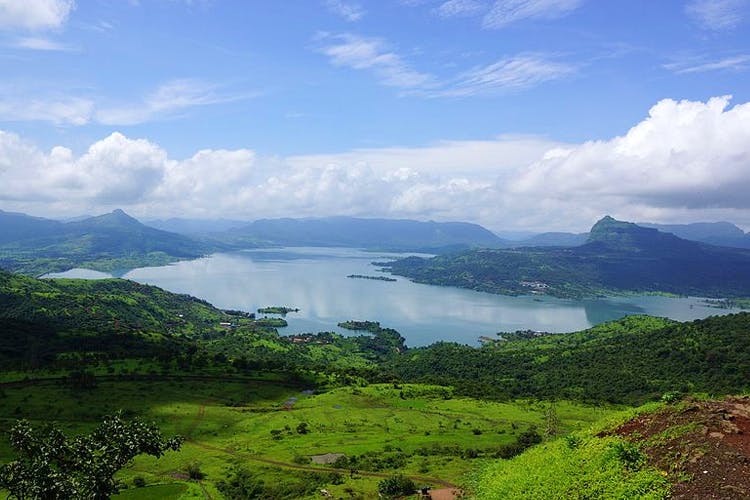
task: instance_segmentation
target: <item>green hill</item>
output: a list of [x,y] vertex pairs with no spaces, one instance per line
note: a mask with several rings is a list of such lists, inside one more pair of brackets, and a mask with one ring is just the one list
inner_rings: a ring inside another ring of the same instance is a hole
[[394,274],[405,276],[419,282],[468,288],[495,293],[517,295],[533,293],[567,297],[595,296],[615,292],[656,292],[713,297],[750,297],[750,250],[720,247],[682,239],[670,234],[605,217],[594,226],[585,245],[570,248],[540,247],[509,249],[479,249],[427,259],[413,257],[386,264]]
[[750,389],[747,374],[750,368],[750,312],[683,323],[645,316],[634,316],[603,324],[581,332],[549,335],[527,340],[497,341],[479,348],[451,343],[439,343],[409,351],[406,356],[396,358],[389,367],[395,375],[407,381],[453,385],[462,393],[476,397],[508,399],[531,397],[545,399],[563,398],[620,403],[641,403],[658,397],[667,391],[700,392],[731,394]]
[[161,265],[180,259],[196,258],[218,249],[217,245],[197,241],[186,236],[159,230],[144,225],[120,210],[116,210],[108,214],[79,221],[64,223],[17,214],[0,214],[0,250],[0,268],[31,275],[40,275],[54,271],[62,271],[75,267],[83,267],[106,271],[113,271],[148,265]]

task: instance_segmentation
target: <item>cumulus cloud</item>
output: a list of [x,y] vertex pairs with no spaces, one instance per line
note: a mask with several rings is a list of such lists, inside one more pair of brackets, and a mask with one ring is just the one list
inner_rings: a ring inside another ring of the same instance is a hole
[[75,5],[74,0],[0,0],[0,30],[39,30],[59,28],[65,24]]
[[252,220],[260,217],[348,215],[475,221],[494,229],[583,230],[607,212],[623,219],[668,222],[727,219],[750,228],[750,103],[731,106],[729,97],[716,97],[705,102],[664,100],[653,106],[645,118],[620,137],[572,145],[529,136],[505,136],[483,141],[445,141],[417,148],[375,148],[328,154],[281,157],[261,156],[250,150],[202,150],[185,159],[173,159],[155,143],[115,133],[95,143],[79,156],[63,146],[43,151],[14,134],[0,131],[0,207],[43,215],[93,213],[119,206],[139,216],[239,217]]
[[606,141],[592,141],[573,148],[559,150],[522,170],[517,179],[510,187],[510,192],[517,195],[536,196],[557,200],[564,204],[574,203],[589,207],[628,207],[639,206],[679,211],[686,209],[696,211],[722,209],[745,210],[750,208],[750,168],[750,102],[729,108],[729,96],[713,98],[706,102],[663,100],[652,107],[647,118],[629,130],[625,135]]

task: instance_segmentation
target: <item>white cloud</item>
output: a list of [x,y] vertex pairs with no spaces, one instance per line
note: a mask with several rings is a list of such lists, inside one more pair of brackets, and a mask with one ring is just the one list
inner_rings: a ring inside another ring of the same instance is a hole
[[334,35],[324,34],[319,37],[320,42],[325,42],[317,51],[329,57],[330,62],[334,65],[372,72],[384,85],[402,88],[421,88],[430,85],[433,79],[431,75],[414,70],[396,53],[388,49],[384,41],[376,38],[370,38],[349,34]]
[[130,125],[152,121],[156,119],[170,118],[176,113],[195,107],[231,102],[256,97],[258,92],[238,93],[226,93],[218,85],[194,79],[178,79],[164,83],[153,92],[145,97],[142,102],[108,107],[102,107],[96,111],[96,121],[108,125]]
[[562,79],[571,75],[577,71],[577,66],[568,63],[555,61],[541,54],[521,54],[510,58],[502,59],[489,65],[476,68],[459,76],[457,82],[447,89],[438,93],[442,95],[453,96],[465,96],[492,93],[498,91],[509,91],[525,89],[545,82]]
[[715,71],[741,71],[746,70],[750,61],[750,55],[739,55],[728,57],[714,61],[707,61],[703,59],[694,59],[681,61],[665,64],[664,68],[679,74],[697,73]]
[[16,40],[13,46],[19,48],[34,50],[49,51],[73,51],[74,49],[68,45],[47,38],[37,37],[23,37]]
[[445,18],[469,16],[477,14],[486,9],[486,7],[484,3],[477,0],[449,0],[444,2],[434,10],[437,16]]
[[459,74],[451,79],[441,80],[434,75],[413,69],[400,55],[388,49],[385,42],[379,39],[363,37],[351,34],[332,35],[325,33],[318,36],[318,40],[324,42],[318,51],[327,56],[332,65],[371,72],[377,77],[381,84],[402,89],[405,94],[427,97],[460,97],[526,89],[550,81],[562,79],[576,73],[578,66],[560,61],[543,54],[518,54]]
[[[750,102],[728,108],[729,97],[717,97],[704,102],[664,100],[652,107],[647,118],[629,130],[627,134],[607,141],[591,141],[534,163],[521,172],[511,187],[511,193],[553,200],[567,206],[595,207],[602,211],[608,206],[636,213],[635,207],[661,208],[662,212],[691,210],[695,213],[716,209],[745,211],[750,208],[750,171],[747,167],[750,162]],[[743,222],[748,223],[748,216],[745,212]]]
[[343,0],[324,0],[324,4],[329,11],[341,17],[348,22],[354,22],[359,20],[365,15],[365,11],[359,4]]
[[93,122],[108,125],[133,125],[161,119],[170,119],[192,108],[249,99],[258,96],[258,92],[227,92],[222,86],[194,79],[179,79],[164,83],[140,101],[113,105],[103,103],[101,99],[89,96],[84,97],[65,95],[32,85],[27,87],[21,84],[9,85],[0,85],[0,121],[44,121],[59,125],[83,125]]
[[57,125],[84,125],[90,122],[94,109],[94,103],[91,99],[61,96],[53,96],[42,98],[24,99],[13,93],[7,94],[3,91],[0,95],[0,121],[45,121]]
[[647,116],[622,136],[579,144],[567,144],[529,136],[505,136],[483,141],[447,141],[416,148],[372,148],[332,154],[282,157],[260,156],[251,150],[200,150],[185,160],[171,158],[157,145],[145,139],[132,139],[117,133],[94,143],[81,156],[62,146],[44,152],[15,135],[0,131],[0,207],[46,215],[93,213],[119,206],[136,215],[154,217],[179,216],[258,218],[262,217],[348,215],[475,221],[494,229],[583,230],[607,212],[623,219],[661,222],[727,219],[750,228],[750,102],[729,107],[729,97],[717,97],[706,102],[663,100],[652,107]]
[[58,28],[64,25],[75,5],[74,0],[0,0],[0,30],[38,30]]
[[685,10],[688,16],[690,17],[701,27],[708,30],[717,31],[726,30],[734,28],[741,24],[746,13],[746,8],[748,5],[748,0],[692,0],[686,5]]
[[496,0],[492,8],[485,16],[483,20],[483,27],[490,29],[496,29],[503,28],[513,23],[527,19],[554,19],[564,16],[577,9],[582,5],[584,0]]

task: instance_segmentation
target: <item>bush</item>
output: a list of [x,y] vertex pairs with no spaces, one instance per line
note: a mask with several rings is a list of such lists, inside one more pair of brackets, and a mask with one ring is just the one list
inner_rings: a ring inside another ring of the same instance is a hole
[[186,466],[186,471],[190,479],[195,480],[201,480],[205,478],[205,474],[201,471],[199,462],[193,461]]
[[144,477],[142,476],[136,476],[133,480],[133,485],[138,488],[144,487],[146,485],[146,481]]
[[394,498],[394,497],[410,495],[414,493],[416,489],[416,487],[413,481],[407,477],[400,474],[384,479],[378,483],[378,492],[383,496],[387,498]]

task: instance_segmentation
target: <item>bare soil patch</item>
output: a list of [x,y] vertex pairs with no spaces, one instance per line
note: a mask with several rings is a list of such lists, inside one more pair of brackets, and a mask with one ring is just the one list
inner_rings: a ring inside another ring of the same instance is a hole
[[731,397],[720,401],[704,401],[690,400],[654,413],[642,415],[620,426],[613,433],[639,444],[648,457],[649,463],[664,471],[674,483],[672,499],[750,499],[750,397]]

